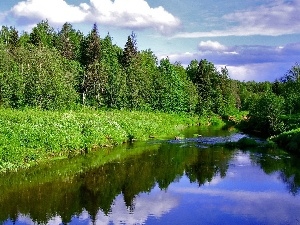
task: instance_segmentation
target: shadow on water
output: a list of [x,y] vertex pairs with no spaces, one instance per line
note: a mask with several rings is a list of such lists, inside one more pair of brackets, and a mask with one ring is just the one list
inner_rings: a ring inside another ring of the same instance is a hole
[[[196,183],[201,186],[210,181],[216,176],[225,177],[231,160],[234,156],[237,150],[231,150],[221,147],[199,148],[197,135],[201,133],[203,139],[208,141],[214,138],[221,138],[216,141],[243,135],[233,131],[207,130],[196,128],[186,131],[184,140],[167,142],[168,141],[153,141],[149,143],[142,143],[112,150],[102,150],[102,153],[93,153],[85,158],[81,157],[47,166],[41,166],[35,170],[22,172],[15,174],[7,174],[0,177],[1,188],[0,193],[0,222],[17,220],[20,214],[29,216],[35,223],[45,223],[59,214],[63,223],[69,223],[75,215],[79,215],[84,208],[94,221],[100,209],[107,216],[111,211],[117,196],[123,196],[123,201],[129,211],[135,211],[135,197],[142,193],[150,193],[155,186],[162,190],[167,190],[171,183],[179,181],[185,175],[191,183]],[[300,176],[299,159],[291,157],[285,153],[272,150],[258,150],[249,150],[251,160],[258,165],[268,174],[278,171],[282,182],[286,183],[288,191],[294,195],[298,193],[300,185]],[[103,153],[107,158],[114,154],[114,160],[108,163],[101,163],[99,158],[103,159]],[[141,148],[144,150],[135,152],[135,148]],[[68,170],[58,169],[67,166]],[[120,155],[128,155],[123,157]]]

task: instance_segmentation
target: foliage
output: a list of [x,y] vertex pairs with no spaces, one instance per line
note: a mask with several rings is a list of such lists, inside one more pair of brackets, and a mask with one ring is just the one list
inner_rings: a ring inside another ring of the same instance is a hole
[[228,71],[226,67],[221,69],[219,72],[214,65],[214,64],[205,60],[200,60],[197,66],[197,60],[193,60],[187,68],[187,73],[192,82],[196,85],[199,98],[197,109],[198,113],[205,114],[215,113],[221,115],[226,115],[235,108],[239,106],[239,98],[237,95],[237,88],[235,84],[229,78]]
[[287,112],[291,114],[298,113],[300,113],[300,95],[299,91],[300,87],[300,68],[299,64],[297,64],[291,68],[280,80],[282,84],[278,83],[277,86],[278,92],[284,97],[286,102],[285,107]]
[[35,26],[29,36],[29,43],[34,45],[38,47],[43,47],[50,48],[54,47],[56,40],[56,34],[54,30],[49,24],[47,20],[46,21],[42,21]]
[[129,66],[132,62],[132,60],[136,57],[138,52],[137,47],[137,45],[136,34],[132,32],[132,33],[129,37],[128,35],[127,41],[125,45],[121,60],[122,64],[125,68]]
[[112,37],[108,34],[101,42],[101,58],[100,62],[102,70],[103,76],[106,77],[106,82],[104,85],[105,90],[103,96],[105,104],[108,108],[121,109],[127,107],[126,96],[126,89],[127,91],[126,83],[126,79],[125,74],[119,62],[119,58],[122,51],[122,49],[112,43]]
[[296,129],[300,127],[300,114],[289,114],[285,115],[281,115],[280,117],[282,121],[286,124],[286,130],[291,130]]
[[62,27],[60,31],[58,32],[56,46],[57,50],[60,52],[63,57],[69,60],[80,60],[80,55],[81,41],[82,43],[84,37],[82,33],[79,31],[75,31],[70,23],[65,23]]
[[300,153],[300,128],[299,128],[284,132],[276,136],[272,137],[271,136],[271,140],[277,143],[279,147],[281,147],[289,151],[291,151],[295,153]]
[[282,132],[285,128],[284,124],[280,117],[284,112],[284,99],[281,97],[274,94],[269,91],[261,96],[259,96],[253,102],[250,107],[249,112],[249,120],[247,124],[248,128],[253,131],[258,131],[265,135],[270,135]]

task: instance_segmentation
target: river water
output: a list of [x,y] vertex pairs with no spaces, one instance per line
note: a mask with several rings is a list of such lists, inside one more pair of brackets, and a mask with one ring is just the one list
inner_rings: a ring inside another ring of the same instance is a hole
[[221,142],[225,140],[237,140],[245,135],[233,131],[210,128],[192,128],[184,132],[183,139],[166,141],[152,140],[146,143],[137,143],[112,149],[107,149],[81,156],[37,166],[31,170],[7,174],[0,176],[0,224],[8,225],[13,224],[21,225],[34,224],[273,224],[300,224],[300,159],[285,152],[271,149],[227,149],[221,146],[209,147],[210,142]]

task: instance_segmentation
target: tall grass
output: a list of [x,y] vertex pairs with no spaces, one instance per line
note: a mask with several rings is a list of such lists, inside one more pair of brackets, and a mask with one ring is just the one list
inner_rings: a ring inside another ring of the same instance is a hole
[[89,109],[84,109],[73,111],[45,111],[34,109],[17,110],[7,109],[0,109],[0,171],[17,170],[21,168],[27,168],[36,163],[47,160],[60,157],[64,158],[80,154],[84,154],[92,150],[100,147],[117,145],[132,140],[145,140],[152,136],[157,138],[173,134],[175,135],[184,127],[198,123],[198,118],[193,116],[173,114],[168,114],[159,112],[111,111],[100,111]]

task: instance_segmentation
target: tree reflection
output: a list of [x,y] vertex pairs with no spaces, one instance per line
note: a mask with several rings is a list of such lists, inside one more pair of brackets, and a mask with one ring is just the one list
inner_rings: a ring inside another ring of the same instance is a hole
[[[135,209],[135,198],[142,193],[149,193],[156,185],[162,190],[167,189],[171,183],[178,180],[185,175],[189,178],[190,182],[198,183],[199,186],[211,181],[217,174],[224,178],[229,166],[229,162],[232,158],[235,151],[229,150],[222,147],[217,147],[202,149],[191,146],[187,148],[183,148],[178,144],[173,144],[163,143],[154,150],[144,151],[140,154],[131,156],[124,160],[119,160],[88,170],[67,178],[45,183],[38,183],[33,186],[18,187],[11,190],[7,189],[2,191],[0,202],[0,221],[6,221],[8,216],[12,221],[16,221],[19,214],[29,215],[34,222],[46,224],[53,217],[59,215],[64,223],[70,222],[75,215],[79,215],[84,208],[89,214],[92,221],[96,221],[97,214],[100,210],[107,216],[111,211],[117,196],[122,195],[124,203],[129,211],[133,212]],[[260,153],[256,151],[251,153],[252,161],[259,164],[266,173],[271,173],[275,171],[280,171],[280,179],[286,183],[291,193],[296,194],[299,189],[299,185],[300,169],[297,163],[297,159],[285,157],[279,157],[274,153]]]
[[232,157],[232,152],[228,150],[225,150],[221,148],[209,148],[211,149],[206,149],[199,151],[199,153],[197,157],[197,161],[186,168],[186,174],[189,178],[191,182],[197,182],[200,186],[206,183],[206,182],[210,182],[217,174],[220,174],[221,178],[224,178],[226,176],[226,172],[228,168],[228,162]]
[[258,164],[262,168],[265,173],[270,174],[274,172],[279,172],[279,179],[285,183],[288,191],[294,195],[298,194],[300,187],[300,166],[299,162],[300,160],[299,156],[291,156],[284,152],[280,151],[269,150],[266,152],[252,152],[251,155],[252,160]]

